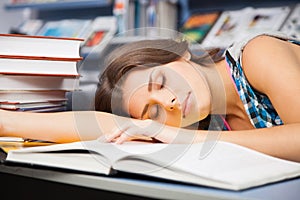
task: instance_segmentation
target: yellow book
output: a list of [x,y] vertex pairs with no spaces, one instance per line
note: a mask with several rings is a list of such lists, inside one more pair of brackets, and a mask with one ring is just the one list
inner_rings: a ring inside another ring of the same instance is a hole
[[54,144],[56,143],[45,141],[37,140],[27,139],[16,137],[0,137],[0,148],[6,153],[8,153],[8,151],[13,150],[19,149],[36,146],[44,146]]

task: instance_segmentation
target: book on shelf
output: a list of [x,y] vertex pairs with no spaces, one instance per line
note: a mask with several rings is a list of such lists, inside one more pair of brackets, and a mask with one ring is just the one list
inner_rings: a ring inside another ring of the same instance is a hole
[[62,144],[54,144],[49,146],[35,147],[9,151],[4,163],[34,167],[47,167],[51,169],[62,170],[70,170],[79,173],[89,173],[110,176],[123,172],[142,175],[143,179],[150,177],[155,177],[164,181],[168,180],[180,183],[212,187],[231,190],[241,190],[246,189],[297,177],[300,175],[300,163],[285,160],[277,158],[234,144],[220,141],[216,142],[212,149],[205,155],[200,155],[201,149],[207,147],[206,143],[183,144],[169,144],[131,141],[120,145],[112,143],[102,143],[97,140],[77,142]]
[[80,59],[80,53],[79,49],[81,44],[84,40],[80,38],[67,38],[59,37],[41,36],[37,36],[17,34],[0,34],[0,55],[12,55],[41,57],[46,57],[69,58],[75,58]]
[[281,6],[277,7],[257,8],[250,7],[246,7],[242,9],[235,10],[231,10],[223,11],[221,15],[201,43],[203,47],[217,47],[226,48],[234,42],[239,40],[249,34],[253,32],[270,31],[278,31],[281,27],[285,21],[290,12],[290,7],[286,6]]
[[48,21],[44,23],[44,24],[36,34],[38,36],[50,36],[54,37],[75,38],[81,38],[85,41],[91,35],[92,31],[92,19],[62,19],[64,20]]
[[147,12],[147,8],[149,4],[149,1],[147,0],[137,0],[136,2],[136,6],[135,23],[135,28],[138,28],[137,33],[137,35],[146,35],[146,32],[145,27],[147,27],[147,18],[146,14]]
[[284,24],[280,30],[285,33],[291,37],[297,38],[300,39],[300,3],[296,4],[291,13]]
[[164,0],[162,1],[157,1],[157,21],[158,19],[157,25],[159,28],[166,29],[177,30],[177,23],[178,15],[177,0],[176,1],[170,0]]
[[126,12],[126,16],[125,14],[126,20],[125,18],[126,23],[125,25],[126,30],[130,30],[135,29],[136,22],[135,24],[136,16],[136,9],[138,8],[136,4],[137,4],[137,0],[126,0],[125,4]]
[[36,35],[36,34],[41,27],[43,26],[44,22],[43,20],[39,19],[29,19],[22,22],[15,27],[12,27],[10,31],[10,33],[15,34],[15,33],[17,34],[32,35]]
[[77,66],[81,58],[66,58],[44,57],[34,57],[14,55],[0,55],[0,74],[21,74],[44,75],[53,75],[78,76]]
[[13,4],[22,4],[37,3],[46,3],[50,2],[54,3],[52,2],[65,1],[63,0],[10,0],[10,3]]
[[113,16],[101,16],[94,19],[91,25],[91,33],[87,39],[84,42],[81,47],[80,52],[83,57],[86,57],[87,55],[96,54],[96,56],[100,56],[99,55],[104,48],[111,40],[114,36],[117,30],[117,25],[116,18]]
[[[154,0],[120,0],[115,2],[113,11],[114,15],[117,19],[117,33],[121,36],[130,36],[159,35],[160,33],[159,28],[166,29],[177,30],[178,8],[178,1],[168,0],[160,0],[162,1]],[[145,29],[150,27],[157,28],[155,29]]]
[[183,24],[180,29],[180,33],[181,32],[184,34],[185,38],[193,43],[201,43],[202,41],[213,26],[214,24],[217,20],[221,13],[222,12],[216,11],[212,12],[202,13],[195,13],[188,17],[188,18]]
[[104,37],[106,33],[106,31],[102,30],[97,30],[93,32],[91,36],[90,36],[85,44],[86,47],[94,47],[100,43]]

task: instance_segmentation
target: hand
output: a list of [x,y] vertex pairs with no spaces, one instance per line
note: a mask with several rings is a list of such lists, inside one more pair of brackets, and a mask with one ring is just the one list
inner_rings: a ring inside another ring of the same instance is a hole
[[100,137],[98,141],[105,142],[114,142],[118,144],[121,144],[131,139],[136,137],[141,138],[153,138],[158,140],[164,143],[190,143],[195,142],[195,138],[199,139],[200,138],[195,136],[198,135],[196,130],[189,130],[182,128],[174,127],[163,124],[149,119],[144,120],[130,119],[132,120],[120,121],[114,130],[110,134],[106,134]]
[[143,138],[147,137],[148,138],[155,138],[164,127],[165,125],[149,119],[145,119],[147,120],[131,120],[118,124],[116,128],[113,130],[111,134],[107,134],[104,136],[100,137],[101,142],[103,140],[107,142],[114,142],[118,144],[122,144],[123,143],[131,138],[134,138],[138,136],[138,138],[142,137]]

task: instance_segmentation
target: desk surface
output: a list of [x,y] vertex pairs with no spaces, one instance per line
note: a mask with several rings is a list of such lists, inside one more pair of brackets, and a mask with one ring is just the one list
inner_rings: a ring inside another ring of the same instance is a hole
[[[125,196],[133,195],[139,197],[143,197],[165,199],[231,199],[263,199],[265,200],[270,199],[274,200],[279,199],[287,199],[291,200],[295,199],[299,199],[300,193],[300,178],[280,182],[241,191],[233,191],[190,185],[181,184],[170,182],[163,182],[152,180],[141,179],[122,177],[111,177],[76,173],[72,172],[65,172],[47,169],[39,169],[27,167],[13,166],[8,166],[1,164],[0,167],[0,173],[5,174],[13,174],[19,176],[32,178],[38,180],[43,180],[50,181],[55,183],[73,185],[87,188],[122,194]],[[3,180],[0,175],[0,180]]]

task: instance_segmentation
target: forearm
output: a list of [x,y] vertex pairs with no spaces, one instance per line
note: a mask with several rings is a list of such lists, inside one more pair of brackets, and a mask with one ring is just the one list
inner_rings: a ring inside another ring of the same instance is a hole
[[31,113],[21,112],[1,111],[1,136],[10,136],[26,138],[42,140],[57,142],[63,142],[76,141],[79,139],[74,125],[74,121],[71,113],[66,112],[62,113]]
[[300,162],[300,124],[292,124],[279,126],[270,128],[258,129],[242,131],[234,131],[222,132],[220,135],[220,140],[229,142],[241,145],[258,151],[269,155],[289,160]]
[[179,129],[175,127],[170,127],[166,126],[165,130],[161,131],[155,138],[165,143],[190,143],[207,142],[213,140],[218,140],[233,143],[250,148],[263,153],[276,157],[284,159],[289,160],[300,162],[300,124],[291,124],[289,125],[285,125],[269,128],[247,130],[235,131],[218,131],[196,130]]
[[19,112],[1,111],[0,114],[1,125],[1,129],[0,136],[10,136],[26,138],[43,140],[56,142],[60,143],[77,141],[82,140],[88,140],[95,139],[101,135],[101,129],[94,128],[97,127],[96,120],[90,120],[95,118],[95,112],[91,111],[69,112],[45,113],[33,113]]

